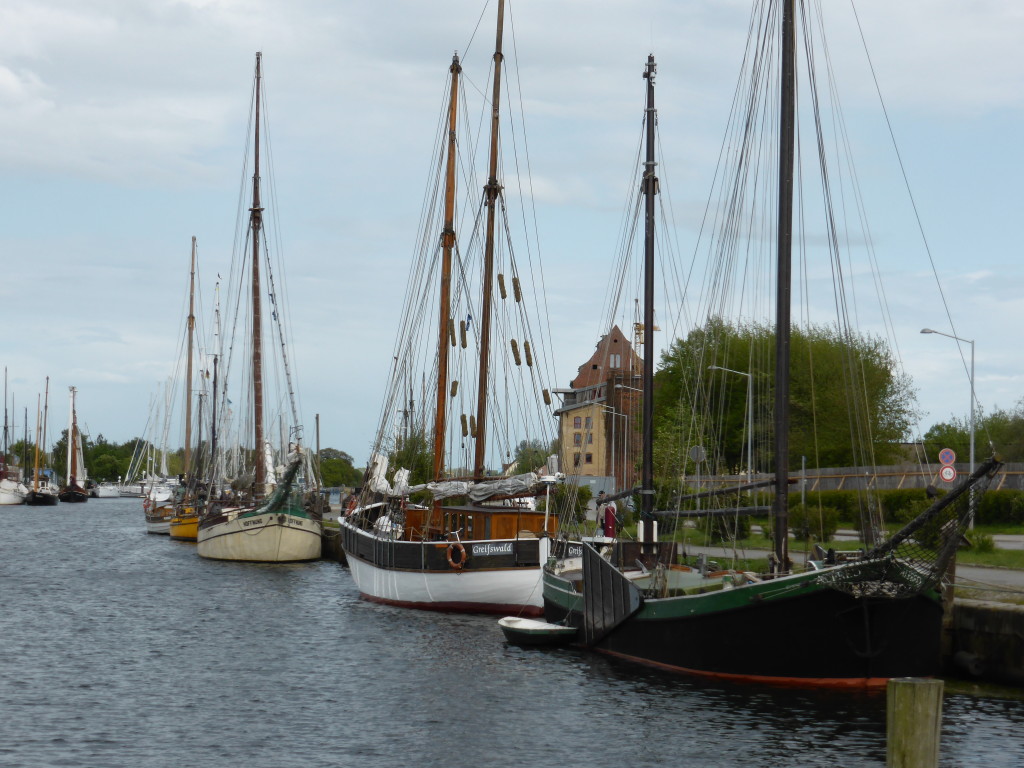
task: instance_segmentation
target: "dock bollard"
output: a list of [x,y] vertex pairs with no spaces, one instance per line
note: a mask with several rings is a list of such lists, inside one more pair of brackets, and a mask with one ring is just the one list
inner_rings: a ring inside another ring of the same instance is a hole
[[892,678],[887,683],[887,768],[936,768],[939,763],[943,686],[943,680],[920,678]]

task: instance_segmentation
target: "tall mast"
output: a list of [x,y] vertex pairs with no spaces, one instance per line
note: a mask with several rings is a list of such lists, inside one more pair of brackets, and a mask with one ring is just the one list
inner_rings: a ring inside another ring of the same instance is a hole
[[187,325],[187,361],[185,389],[185,426],[184,469],[186,483],[191,473],[191,435],[192,413],[193,351],[193,338],[195,322],[194,311],[194,294],[196,247],[196,237],[192,236],[190,279],[189,310]]
[[654,90],[656,66],[652,53],[648,58],[643,77],[647,80],[646,133],[646,156],[642,183],[645,205],[644,276],[644,336],[642,433],[643,437],[641,490],[641,513],[645,521],[643,543],[653,543],[654,482],[653,477],[653,390],[655,350],[654,343],[654,288],[655,196],[658,190],[655,156],[655,133],[657,116],[654,101]]
[[494,65],[494,76],[492,96],[492,115],[488,182],[485,187],[485,204],[487,209],[486,237],[484,255],[483,296],[480,331],[480,364],[477,411],[477,428],[474,465],[474,477],[479,479],[484,476],[487,429],[487,396],[493,278],[494,244],[494,228],[497,199],[501,190],[497,177],[501,69],[503,61],[502,49],[504,0],[498,0],[498,13],[495,52],[493,57]]
[[[45,382],[45,390],[43,410],[43,421],[41,438],[37,443],[42,446],[42,450],[44,457],[48,454],[46,444],[48,433],[48,392],[49,378],[47,375]],[[38,468],[38,452],[37,454],[37,470]]]
[[252,372],[255,457],[255,491],[257,496],[263,496],[265,489],[266,477],[264,456],[261,315],[259,256],[259,242],[262,220],[262,209],[260,199],[260,181],[259,164],[260,130],[261,64],[261,52],[256,53],[255,98],[254,168],[252,204],[250,211],[250,222],[252,242]]
[[450,299],[452,254],[455,242],[454,218],[456,183],[456,141],[458,80],[461,69],[457,53],[450,66],[451,80],[448,127],[449,133],[448,138],[444,209],[444,228],[441,235],[442,257],[439,307],[438,366],[434,436],[434,453],[433,476],[436,481],[441,479],[444,469],[445,437],[446,433],[449,343],[448,339],[451,320]]
[[8,446],[8,379],[7,368],[5,365],[4,372],[4,422],[3,445],[3,462],[6,470]]
[[793,0],[784,0],[782,22],[782,56],[781,69],[778,226],[775,400],[775,428],[774,443],[775,463],[774,514],[775,519],[774,550],[780,572],[789,571],[788,539],[789,412],[790,404],[791,268],[793,197],[795,101],[795,32]]
[[[34,461],[33,484],[33,491],[37,493],[39,485],[39,462],[40,452],[39,448],[41,439],[41,432],[43,429],[41,424],[39,399],[37,394],[37,411],[36,434]],[[48,386],[48,376],[47,378],[47,388]]]
[[75,399],[76,387],[69,387],[70,397],[70,402],[69,429],[67,443],[67,485],[71,486],[71,478],[77,475],[76,460],[76,453],[74,446],[77,429],[75,411]]
[[218,466],[217,439],[217,404],[219,391],[218,388],[218,363],[219,355],[215,354],[213,360],[213,380],[212,389],[213,395],[211,403],[211,419],[210,444],[211,470],[210,474],[212,489],[214,493],[217,489],[215,484],[219,479]]

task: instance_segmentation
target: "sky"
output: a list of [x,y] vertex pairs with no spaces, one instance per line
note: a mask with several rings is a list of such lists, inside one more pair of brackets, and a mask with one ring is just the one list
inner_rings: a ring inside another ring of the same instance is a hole
[[[196,235],[206,298],[215,273],[228,270],[245,147],[254,52],[263,51],[281,239],[286,254],[293,360],[307,429],[319,413],[321,442],[365,461],[373,439],[432,152],[436,120],[451,55],[459,50],[471,89],[484,90],[493,40],[494,0],[395,0],[385,3],[307,0],[7,0],[0,7],[0,301],[3,335],[0,350],[19,428],[48,375],[60,430],[68,385],[78,387],[78,417],[90,434],[121,442],[143,433],[153,397],[172,370],[186,306],[191,238]],[[876,123],[861,171],[882,212],[875,241],[896,288],[890,295],[904,365],[918,392],[924,427],[968,413],[969,379],[955,342],[918,331],[926,326],[975,340],[975,390],[982,409],[1012,408],[1024,395],[1019,333],[1024,326],[1020,218],[1024,83],[1024,5],[994,0],[860,0],[855,6],[903,165],[902,172]],[[657,56],[659,119],[682,252],[692,246],[711,183],[746,35],[751,0],[508,0],[506,49],[522,99],[559,382],[564,388],[595,347],[641,114],[646,54]],[[831,48],[837,69],[850,65],[846,105],[880,110],[849,2],[827,3],[837,22]],[[922,242],[901,175],[905,173],[949,310],[927,290],[935,279],[907,255]]]

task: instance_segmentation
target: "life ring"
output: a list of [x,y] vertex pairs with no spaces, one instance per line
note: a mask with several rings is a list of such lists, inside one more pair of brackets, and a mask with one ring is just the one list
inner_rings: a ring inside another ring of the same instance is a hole
[[[447,562],[452,569],[459,571],[463,569],[468,557],[465,548],[461,542],[453,542],[448,545],[446,553]],[[459,558],[457,561],[453,556],[454,551],[459,553]]]
[[347,503],[345,516],[350,517],[355,511],[357,507],[357,498],[353,497]]

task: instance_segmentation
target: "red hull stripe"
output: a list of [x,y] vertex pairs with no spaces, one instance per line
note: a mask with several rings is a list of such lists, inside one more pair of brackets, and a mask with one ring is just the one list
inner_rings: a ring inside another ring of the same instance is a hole
[[889,678],[882,677],[860,678],[809,678],[765,676],[703,671],[648,660],[621,653],[603,649],[594,649],[601,653],[620,658],[643,665],[694,676],[746,683],[753,683],[785,687],[836,689],[849,690],[882,690],[886,688]]

